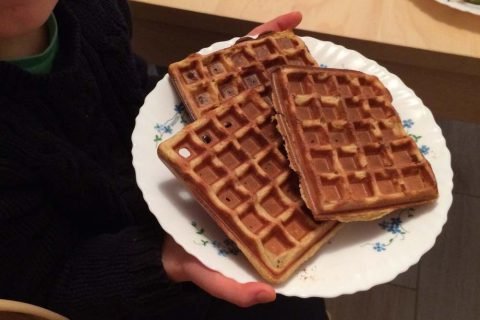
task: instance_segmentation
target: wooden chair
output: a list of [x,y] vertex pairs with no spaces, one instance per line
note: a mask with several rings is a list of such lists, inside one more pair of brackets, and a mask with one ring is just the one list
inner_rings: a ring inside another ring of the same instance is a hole
[[0,319],[3,320],[68,320],[67,318],[54,312],[41,307],[21,302],[9,300],[0,299]]

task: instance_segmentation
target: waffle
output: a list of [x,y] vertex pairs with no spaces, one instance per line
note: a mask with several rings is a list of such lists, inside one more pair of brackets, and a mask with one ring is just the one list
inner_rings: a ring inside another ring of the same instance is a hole
[[244,92],[205,114],[172,137],[159,145],[158,155],[166,165],[185,185],[227,235],[231,238],[262,277],[272,283],[279,283],[284,281],[304,262],[310,257],[333,236],[341,224],[334,221],[317,223],[313,220],[300,195],[297,175],[290,169],[288,160],[282,147],[283,141],[273,121],[273,109],[254,89]]
[[265,100],[271,104],[271,72],[281,65],[294,65],[317,66],[317,64],[300,38],[290,30],[280,32],[264,34],[255,39],[249,38],[240,39],[235,45],[206,55],[193,54],[181,61],[169,65],[169,75],[180,96],[192,118],[196,119],[220,103],[229,99],[248,89],[255,88]]
[[302,197],[316,220],[336,220],[344,222],[376,219],[399,208],[415,206],[433,201],[439,196],[434,174],[429,163],[422,155],[412,138],[405,132],[398,114],[392,105],[392,97],[377,77],[356,71],[332,69],[292,67],[285,66],[273,74],[273,98],[279,130],[284,138],[291,166],[299,174]]

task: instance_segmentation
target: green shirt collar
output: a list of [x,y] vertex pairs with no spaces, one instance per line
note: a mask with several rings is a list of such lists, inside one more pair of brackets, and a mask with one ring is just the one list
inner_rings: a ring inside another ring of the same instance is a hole
[[33,74],[48,74],[51,70],[59,47],[58,34],[58,28],[57,21],[53,12],[47,22],[47,26],[49,35],[49,45],[43,52],[36,55],[21,58],[7,61],[23,69],[24,70]]

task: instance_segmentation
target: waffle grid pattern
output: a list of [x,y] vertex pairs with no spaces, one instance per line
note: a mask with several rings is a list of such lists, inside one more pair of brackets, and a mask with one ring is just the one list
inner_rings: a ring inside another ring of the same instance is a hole
[[312,211],[316,219],[336,219],[341,221],[374,219],[394,210],[401,205],[415,204],[436,198],[437,192],[435,179],[429,164],[420,152],[412,138],[408,136],[401,124],[401,120],[391,103],[392,99],[388,91],[376,77],[352,71],[312,68],[284,67],[274,74],[275,106],[279,114],[280,130],[286,139],[288,153],[296,171],[300,174],[303,194],[307,205]]
[[272,282],[283,282],[296,268],[316,251],[332,235],[339,224],[335,222],[316,223],[304,205],[298,190],[298,180],[290,168],[289,163],[281,147],[283,141],[272,121],[273,109],[253,89],[229,101],[229,103],[207,114],[186,127],[178,134],[161,144],[159,148],[159,156],[172,170],[186,182],[192,192],[227,234],[234,240],[263,277]]
[[291,30],[282,32],[267,34],[253,40],[252,39],[240,41],[231,47],[205,55],[194,54],[181,61],[169,65],[169,73],[189,112],[194,120],[220,103],[245,91],[253,88],[258,91],[267,102],[271,104],[270,94],[271,90],[271,72],[280,66],[287,65],[317,66],[317,64],[300,38],[294,35]]

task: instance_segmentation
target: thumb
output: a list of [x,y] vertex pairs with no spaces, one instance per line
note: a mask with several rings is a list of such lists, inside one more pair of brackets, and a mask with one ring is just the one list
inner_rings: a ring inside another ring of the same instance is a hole
[[277,17],[265,23],[258,26],[249,32],[248,35],[255,35],[263,33],[270,31],[280,31],[288,29],[292,29],[298,26],[302,20],[302,14],[296,10],[295,12],[291,12]]
[[257,304],[271,302],[275,300],[276,296],[275,290],[269,284],[258,282],[240,283],[206,267],[197,260],[196,259],[184,266],[185,273],[189,275],[189,279],[198,286],[212,295],[220,299],[228,301],[240,307],[248,307]]

